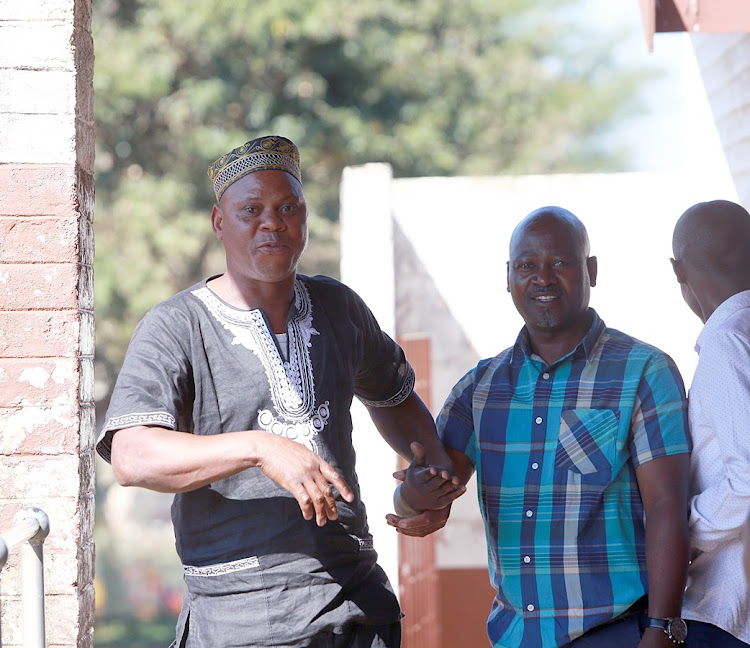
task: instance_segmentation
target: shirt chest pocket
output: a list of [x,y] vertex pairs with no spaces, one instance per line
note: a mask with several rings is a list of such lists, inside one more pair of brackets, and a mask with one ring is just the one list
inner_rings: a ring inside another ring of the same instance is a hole
[[555,461],[556,469],[578,473],[584,481],[595,483],[610,483],[612,475],[612,470],[619,424],[619,411],[606,409],[574,409],[562,411]]

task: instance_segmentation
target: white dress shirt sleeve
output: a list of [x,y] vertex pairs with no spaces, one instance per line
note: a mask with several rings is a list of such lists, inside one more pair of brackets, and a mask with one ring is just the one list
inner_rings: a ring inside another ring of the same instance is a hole
[[696,386],[696,405],[700,408],[696,420],[691,415],[691,423],[702,428],[692,431],[696,440],[712,434],[722,461],[711,467],[710,484],[692,498],[690,508],[691,544],[700,551],[710,551],[724,541],[738,537],[750,511],[750,340],[735,331],[719,330],[701,345],[699,365],[695,375],[700,374],[700,384]]

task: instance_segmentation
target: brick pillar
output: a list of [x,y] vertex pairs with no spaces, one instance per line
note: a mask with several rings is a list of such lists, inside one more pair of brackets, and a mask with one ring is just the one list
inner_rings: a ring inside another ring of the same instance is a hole
[[[91,33],[91,0],[0,0],[0,530],[8,529],[18,508],[37,505],[49,515],[51,532],[45,543],[47,646],[92,647],[94,607],[93,566],[94,477],[93,456],[94,433],[93,374],[94,332],[93,305],[93,197],[94,193],[93,48]],[[22,646],[19,556],[15,551],[0,576],[3,647]]]

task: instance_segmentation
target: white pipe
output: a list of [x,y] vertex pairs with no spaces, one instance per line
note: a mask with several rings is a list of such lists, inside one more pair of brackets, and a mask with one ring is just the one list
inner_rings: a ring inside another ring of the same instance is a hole
[[40,522],[33,514],[24,514],[25,511],[29,511],[31,509],[23,509],[16,514],[13,525],[8,531],[3,534],[3,539],[9,551],[25,542],[29,541],[39,533],[41,529]]
[[[2,536],[0,536],[0,571],[4,567],[7,561],[8,555],[8,548]],[[2,645],[2,615],[0,609],[0,648]]]
[[[23,633],[23,648],[45,648],[44,587],[43,552],[43,543],[49,532],[49,518],[41,509],[29,507],[21,510],[16,514],[12,527],[0,539],[0,568],[4,567],[8,551],[20,544],[22,580]],[[0,646],[2,640],[0,634]]]
[[21,549],[22,575],[22,592],[24,640],[24,648],[46,648],[45,627],[43,549],[43,543],[49,532],[49,518],[40,508],[25,508],[18,512],[13,521],[21,523],[28,520],[34,520],[37,524],[37,531]]
[[45,638],[43,552],[42,543],[34,544],[30,542],[24,544],[21,548],[23,625],[23,648],[45,648]]

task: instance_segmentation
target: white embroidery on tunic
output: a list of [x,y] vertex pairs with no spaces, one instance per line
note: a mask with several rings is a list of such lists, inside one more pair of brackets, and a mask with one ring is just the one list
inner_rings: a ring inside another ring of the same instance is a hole
[[195,576],[206,577],[217,576],[260,566],[259,559],[255,556],[241,559],[225,563],[216,564],[200,567],[188,565],[183,565],[184,574],[188,576]]
[[296,313],[287,326],[289,360],[285,363],[280,355],[273,335],[269,330],[259,309],[244,311],[234,309],[223,303],[206,287],[195,290],[193,294],[201,300],[215,318],[227,330],[234,335],[233,344],[239,344],[250,350],[260,361],[266,374],[276,415],[268,409],[258,410],[258,423],[263,429],[296,441],[317,453],[318,447],[315,438],[327,423],[330,415],[329,400],[316,407],[313,370],[309,352],[312,336],[320,334],[312,325],[312,310],[310,297],[306,287],[300,280],[295,280],[294,292]]
[[113,430],[140,425],[151,425],[164,426],[173,429],[176,427],[176,422],[174,417],[170,414],[166,412],[151,412],[149,413],[133,413],[111,418],[105,424],[104,431]]
[[[184,574],[188,576],[201,577],[208,577],[219,576],[247,569],[260,567],[260,563],[257,556],[251,556],[249,557],[225,563],[221,563],[198,567],[199,566],[183,565]],[[373,538],[356,538],[361,550],[370,550],[374,549]]]
[[383,401],[372,401],[359,397],[359,399],[364,405],[377,408],[386,407],[393,407],[398,405],[405,401],[408,396],[412,393],[415,383],[415,372],[409,364],[404,381],[398,392],[388,399]]

